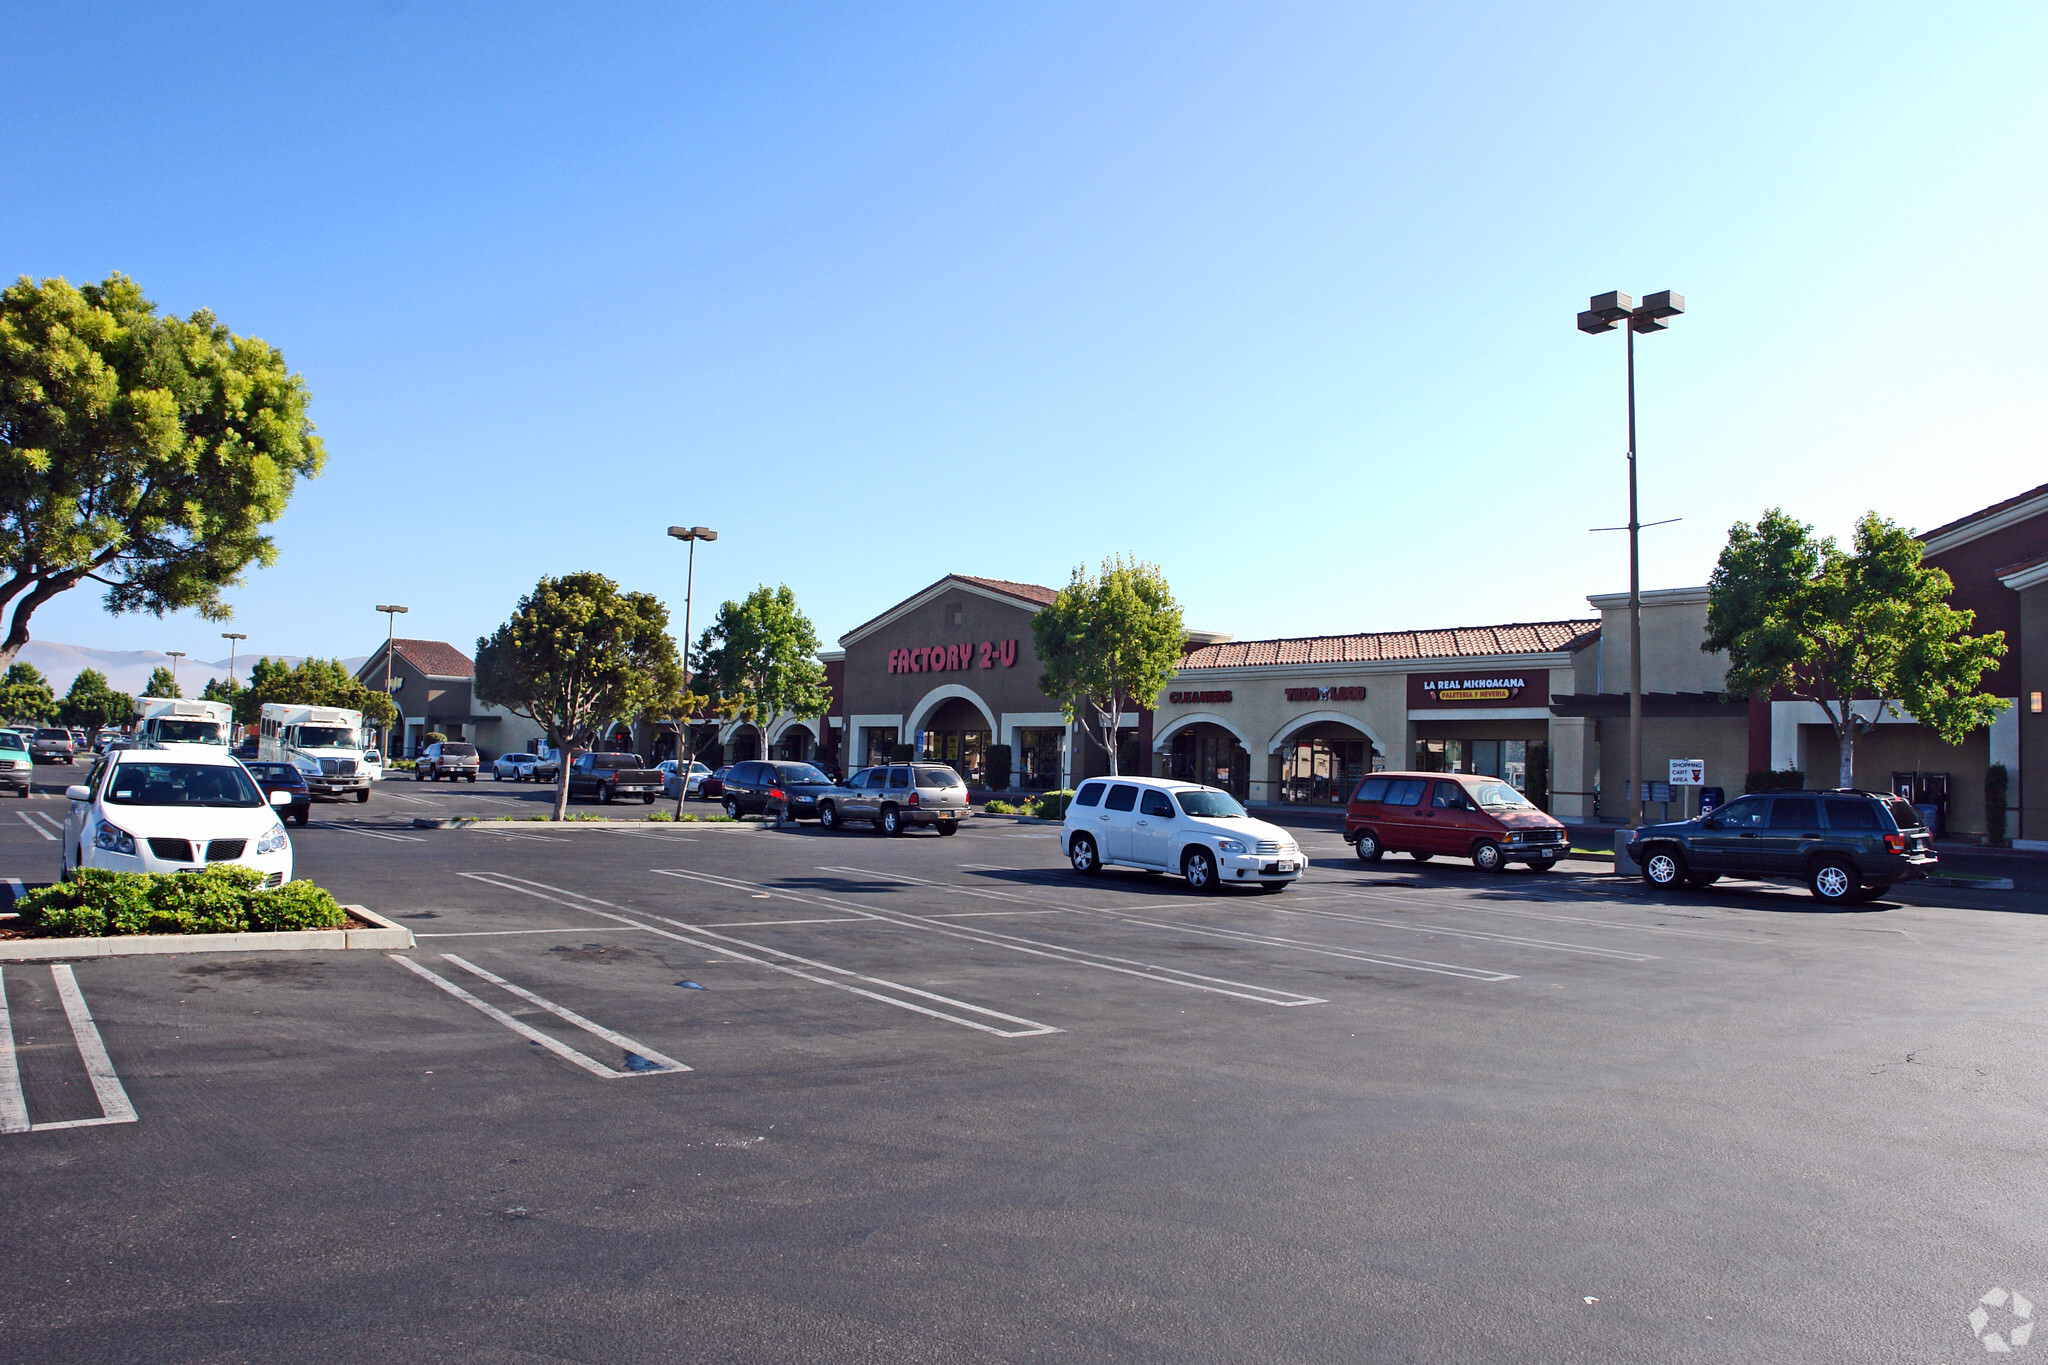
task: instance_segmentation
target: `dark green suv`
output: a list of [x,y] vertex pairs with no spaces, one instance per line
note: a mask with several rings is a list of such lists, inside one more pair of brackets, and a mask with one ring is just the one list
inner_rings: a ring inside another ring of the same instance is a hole
[[1874,899],[1899,882],[1925,875],[1937,865],[1929,833],[1911,806],[1897,797],[1852,790],[1749,794],[1706,816],[1688,821],[1646,826],[1634,832],[1626,850],[1652,888],[1707,887],[1724,875],[1804,882],[1816,899],[1829,903],[1860,903]]

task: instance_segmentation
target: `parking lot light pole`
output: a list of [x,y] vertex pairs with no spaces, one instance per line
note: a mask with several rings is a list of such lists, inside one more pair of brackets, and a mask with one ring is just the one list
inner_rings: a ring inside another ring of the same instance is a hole
[[[682,651],[684,691],[687,700],[690,687],[690,626],[694,568],[694,546],[697,541],[716,541],[719,533],[706,527],[670,526],[668,536],[689,543],[686,573],[686,599]],[[690,760],[686,744],[689,718],[687,714],[678,718],[678,750],[677,755],[679,791],[676,815],[680,820],[687,795],[687,777]]]
[[238,643],[247,639],[246,633],[230,632],[222,632],[221,637],[231,640],[231,652],[230,675],[227,689],[231,713],[230,726],[230,733],[234,734],[233,707],[233,699],[237,686]]
[[1643,786],[1641,647],[1641,602],[1638,534],[1642,528],[1638,511],[1634,334],[1666,330],[1668,318],[1684,312],[1684,297],[1667,290],[1647,296],[1639,306],[1630,296],[1614,291],[1589,299],[1589,309],[1577,315],[1577,328],[1588,335],[1605,333],[1625,321],[1628,495],[1630,651],[1630,805],[1634,826],[1645,824],[1647,801]]
[[[391,670],[395,633],[395,614],[407,614],[410,608],[400,605],[380,605],[374,609],[387,615],[387,647],[384,675],[384,690],[388,703],[391,697]],[[385,756],[387,760],[395,756],[391,754],[390,738],[388,731],[384,737]]]
[[173,694],[177,691],[176,674],[179,660],[186,656],[186,651],[170,650],[165,652],[171,660],[171,677]]

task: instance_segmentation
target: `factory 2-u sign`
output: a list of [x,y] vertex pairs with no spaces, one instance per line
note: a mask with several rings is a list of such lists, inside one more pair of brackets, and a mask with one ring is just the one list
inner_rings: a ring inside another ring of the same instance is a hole
[[888,658],[888,672],[892,674],[963,670],[977,668],[1014,667],[1017,655],[1017,640],[1011,640],[945,645],[935,645],[890,651]]

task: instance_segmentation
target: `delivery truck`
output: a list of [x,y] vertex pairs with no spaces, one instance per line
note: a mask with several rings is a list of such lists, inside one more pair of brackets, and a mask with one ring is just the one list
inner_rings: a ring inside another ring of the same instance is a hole
[[362,713],[341,708],[282,703],[266,703],[260,708],[258,754],[263,761],[290,762],[300,770],[313,794],[340,797],[351,793],[358,803],[369,800],[371,775],[364,761]]
[[229,745],[231,739],[232,715],[229,705],[220,702],[144,696],[138,700],[137,738],[143,742],[161,745],[184,744]]

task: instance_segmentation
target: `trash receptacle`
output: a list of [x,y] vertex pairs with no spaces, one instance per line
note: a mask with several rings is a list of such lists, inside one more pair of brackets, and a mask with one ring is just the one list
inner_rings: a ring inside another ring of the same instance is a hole
[[1942,836],[1944,832],[1941,819],[1941,807],[1934,804],[1916,804],[1914,808],[1924,826],[1936,837]]

